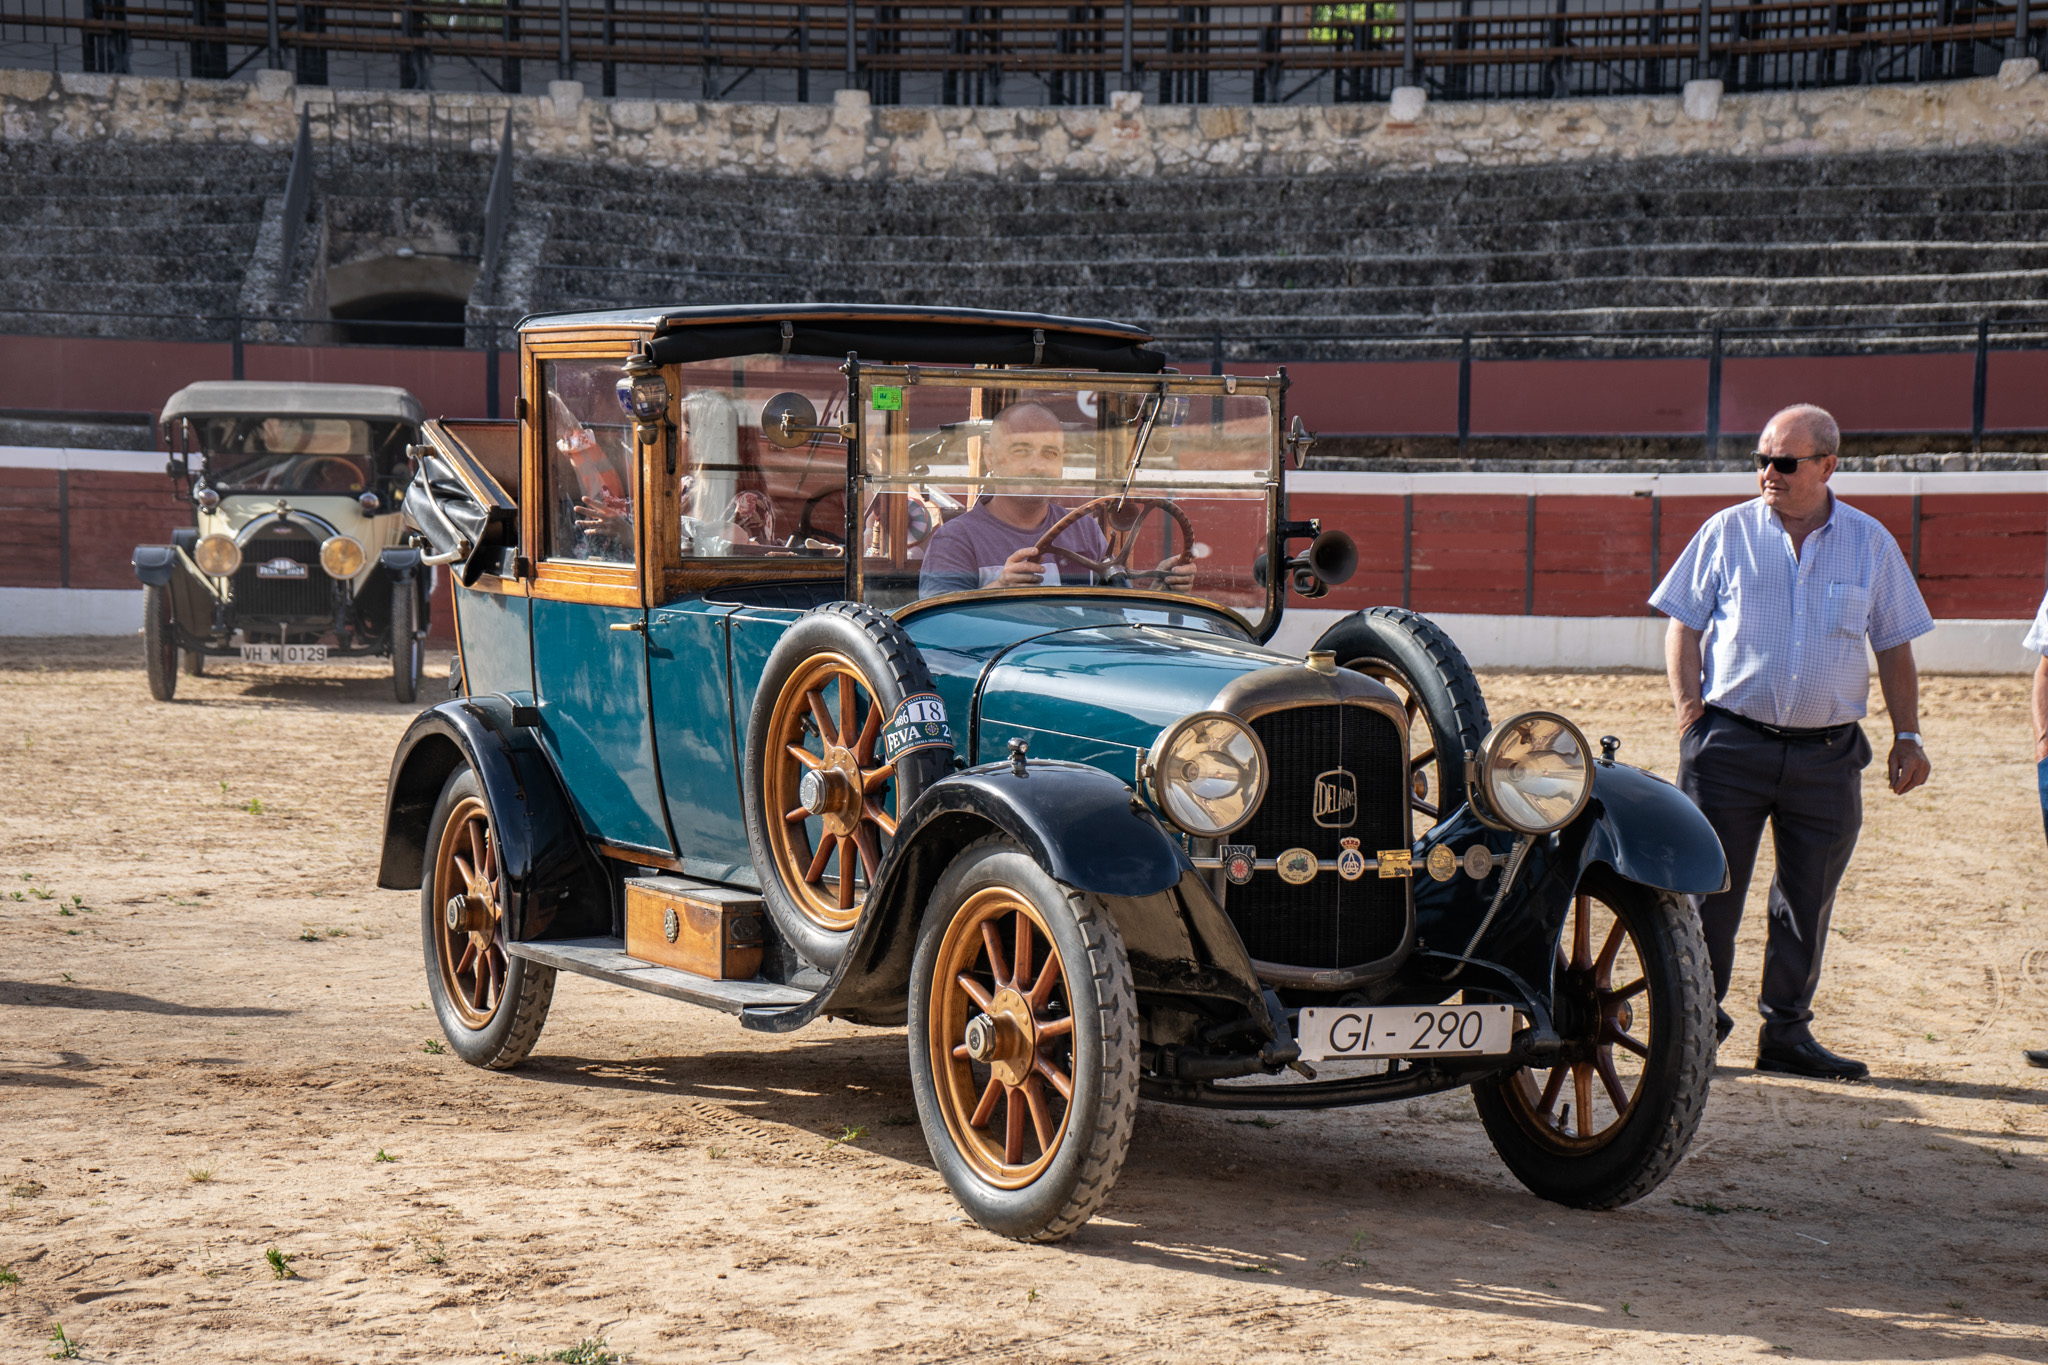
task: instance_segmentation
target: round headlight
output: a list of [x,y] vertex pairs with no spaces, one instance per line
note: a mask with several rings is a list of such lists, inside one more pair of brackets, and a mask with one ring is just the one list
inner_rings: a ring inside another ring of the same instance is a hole
[[1268,777],[1267,759],[1261,742],[1242,721],[1224,712],[1203,712],[1185,717],[1160,734],[1149,753],[1148,766],[1154,800],[1173,823],[1196,837],[1215,838],[1233,831],[1251,818],[1264,796]]
[[1480,749],[1480,778],[1486,804],[1501,823],[1522,834],[1541,834],[1563,827],[1579,814],[1591,794],[1592,770],[1585,739],[1575,725],[1557,714],[1539,711],[1520,714],[1498,725],[1485,739]]
[[364,566],[366,558],[363,546],[352,537],[336,534],[321,545],[320,556],[321,565],[330,577],[337,579],[353,578]]
[[192,553],[194,561],[205,574],[218,577],[232,576],[240,566],[242,558],[240,549],[231,537],[217,533],[205,536],[198,541]]

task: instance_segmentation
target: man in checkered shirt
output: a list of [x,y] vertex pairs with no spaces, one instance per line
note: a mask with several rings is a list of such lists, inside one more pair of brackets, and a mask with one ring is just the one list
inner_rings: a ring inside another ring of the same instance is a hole
[[[1902,795],[1925,782],[1931,769],[1918,732],[1917,676],[1910,641],[1934,626],[1895,539],[1876,520],[1841,503],[1826,486],[1837,465],[1839,430],[1829,413],[1803,404],[1775,414],[1758,441],[1759,498],[1718,513],[1701,528],[1649,600],[1670,618],[1665,654],[1681,732],[1679,785],[1710,820],[1726,852],[1730,885],[1699,904],[1718,1000],[1728,992],[1735,941],[1764,824],[1771,823],[1777,867],[1770,890],[1756,1069],[1827,1079],[1863,1080],[1869,1068],[1825,1049],[1811,1034],[1812,1010],[1835,893],[1861,830],[1861,775],[1873,753],[1858,721],[1866,714],[1869,680],[1865,641],[1877,659],[1879,682],[1895,733],[1886,768],[1892,792]],[[1725,1041],[1735,1021],[1720,1009],[1717,1034]]]

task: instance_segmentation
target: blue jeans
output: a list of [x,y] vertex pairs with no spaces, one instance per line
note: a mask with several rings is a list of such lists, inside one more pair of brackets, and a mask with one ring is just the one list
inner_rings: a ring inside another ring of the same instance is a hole
[[2048,759],[2044,759],[2037,763],[2037,781],[2043,813],[2044,827],[2044,834],[2048,834]]

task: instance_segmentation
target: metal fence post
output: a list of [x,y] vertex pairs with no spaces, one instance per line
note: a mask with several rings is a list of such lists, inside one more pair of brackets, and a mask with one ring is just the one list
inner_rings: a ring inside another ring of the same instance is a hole
[[1469,439],[1470,427],[1472,361],[1472,340],[1470,332],[1461,335],[1458,383],[1457,412],[1457,426],[1458,448],[1461,455],[1465,452]]
[[1721,388],[1723,345],[1722,330],[1717,326],[1712,332],[1709,366],[1706,423],[1706,437],[1705,456],[1710,461],[1718,458],[1721,416]]
[[2008,56],[2014,58],[2023,58],[2030,55],[2031,41],[2029,6],[2028,0],[2017,0],[2014,37],[2008,47]]
[[1415,0],[1405,0],[1403,18],[1403,72],[1404,84],[1413,87],[1416,82],[1415,5]]
[[568,81],[574,79],[574,63],[571,50],[570,31],[570,0],[560,0],[558,34],[558,79]]
[[1131,91],[1135,85],[1134,40],[1134,0],[1124,0],[1122,13],[1121,90]]
[[846,0],[845,14],[844,88],[851,89],[855,87],[857,74],[857,21],[855,0]]
[[1711,36],[1711,0],[1700,0],[1699,25],[1699,49],[1697,61],[1696,79],[1710,79],[1712,75]]
[[797,48],[800,55],[797,71],[797,102],[809,103],[809,84],[810,70],[808,56],[810,49],[809,5],[800,4],[797,8]]
[[276,70],[281,68],[280,25],[277,0],[266,0],[267,64],[268,69]]
[[1988,375],[1988,320],[1980,320],[1977,331],[1974,364],[1972,408],[1972,452],[1981,452],[1984,432]]
[[487,334],[488,338],[484,350],[485,371],[484,380],[486,417],[496,420],[500,413],[500,390],[499,357],[496,326],[492,325]]

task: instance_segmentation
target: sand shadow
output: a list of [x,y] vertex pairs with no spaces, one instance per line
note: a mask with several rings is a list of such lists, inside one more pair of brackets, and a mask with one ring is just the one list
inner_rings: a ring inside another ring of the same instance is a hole
[[128,992],[90,988],[71,984],[31,983],[0,979],[0,1005],[12,1005],[215,1018],[280,1017],[292,1014],[292,1010],[247,1006],[193,1006]]

